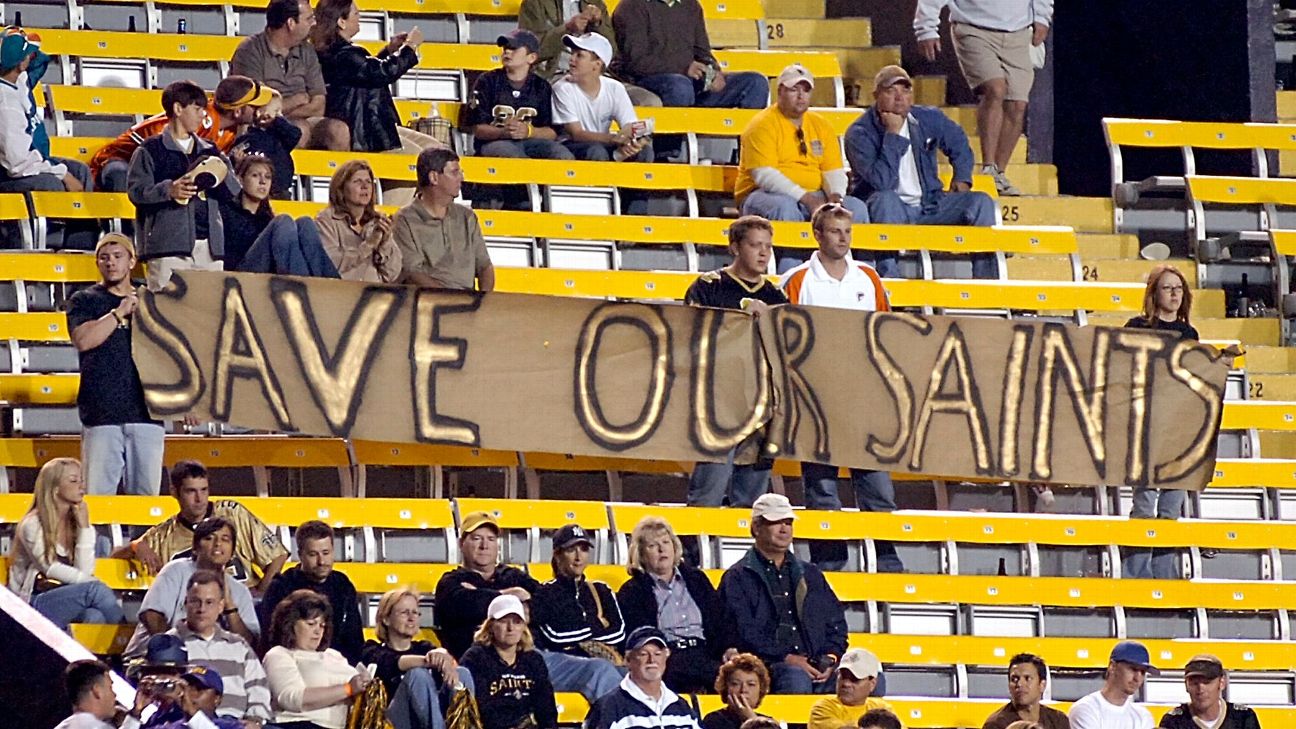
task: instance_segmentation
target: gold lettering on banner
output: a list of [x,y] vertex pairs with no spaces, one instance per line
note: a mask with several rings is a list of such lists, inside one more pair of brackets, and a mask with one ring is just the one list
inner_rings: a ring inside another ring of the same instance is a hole
[[[1110,348],[1110,332],[1102,328],[1095,329],[1090,370],[1091,380],[1086,383],[1066,329],[1062,325],[1050,323],[1044,325],[1042,361],[1038,384],[1037,402],[1038,406],[1037,432],[1032,479],[1048,481],[1052,478],[1052,445],[1056,380],[1060,374],[1068,391],[1088,449],[1099,477],[1105,479],[1107,454],[1104,436],[1104,415]],[[1090,396],[1085,399],[1086,390]]]
[[465,366],[468,343],[464,338],[444,338],[440,336],[441,319],[445,316],[476,311],[480,305],[481,297],[478,293],[420,289],[416,295],[409,355],[413,364],[412,373],[415,435],[420,442],[453,445],[480,446],[480,428],[476,422],[444,415],[437,411],[437,369],[462,370]]
[[[909,467],[915,471],[922,470],[922,456],[926,443],[927,432],[934,414],[943,413],[963,415],[968,423],[977,473],[982,475],[991,473],[991,456],[988,445],[987,425],[963,333],[957,323],[951,323],[933,367],[928,390],[916,424]],[[953,365],[959,389],[953,394],[942,394],[947,371]]]
[[215,350],[216,357],[213,381],[212,415],[216,420],[229,421],[232,402],[234,381],[237,378],[252,378],[258,380],[262,392],[281,430],[294,430],[281,388],[267,357],[265,345],[251,318],[239,280],[228,276],[225,280],[218,339]]
[[367,288],[352,311],[332,355],[324,341],[311,305],[306,282],[276,276],[270,283],[271,296],[313,399],[324,415],[334,435],[347,437],[355,421],[361,399],[359,395],[371,364],[381,350],[375,344],[387,330],[405,297],[405,291],[398,288]]
[[717,420],[715,399],[717,367],[715,362],[718,334],[724,319],[720,310],[703,309],[696,320],[692,346],[696,364],[690,396],[693,417],[690,424],[690,433],[695,445],[702,452],[717,455],[727,453],[760,427],[768,418],[771,405],[770,367],[762,351],[759,328],[751,326],[752,340],[752,359],[756,367],[756,397],[747,419],[732,428],[721,425]]
[[1203,464],[1213,454],[1223,409],[1223,392],[1214,388],[1184,365],[1183,357],[1196,349],[1196,342],[1181,340],[1170,350],[1169,365],[1172,377],[1185,385],[1205,403],[1207,411],[1191,445],[1179,456],[1154,468],[1154,481],[1160,483],[1181,479]]
[[[582,325],[576,348],[576,364],[573,381],[577,418],[589,437],[609,450],[620,451],[645,443],[661,423],[668,400],[673,379],[671,330],[658,307],[638,304],[609,303],[600,305],[588,317]],[[641,331],[647,340],[650,366],[649,386],[639,413],[632,421],[619,425],[608,421],[597,390],[598,356],[603,338],[610,329],[619,325]]]
[[891,443],[884,443],[871,432],[866,443],[867,451],[884,463],[894,463],[899,461],[909,440],[913,421],[914,396],[912,387],[904,372],[880,342],[879,331],[884,323],[892,321],[903,323],[925,337],[933,329],[930,323],[914,315],[906,313],[878,313],[869,315],[865,328],[866,342],[869,353],[896,405],[897,415],[897,432]]
[[1026,375],[1027,375],[1026,359],[1033,335],[1032,327],[1015,327],[1004,374],[1003,389],[1003,400],[1001,408],[1000,453],[999,463],[1001,475],[1008,477],[1017,475],[1020,469],[1018,447],[1020,432],[1021,409],[1023,405]]
[[767,315],[772,317],[778,340],[777,352],[780,358],[779,369],[782,375],[781,405],[782,419],[776,417],[769,430],[769,440],[778,450],[766,449],[775,452],[782,452],[789,456],[796,455],[795,441],[801,422],[803,406],[808,412],[814,432],[812,459],[827,462],[831,459],[827,417],[814,389],[800,369],[813,349],[815,337],[812,315],[805,307],[784,307],[773,308]]
[[1129,415],[1130,447],[1126,460],[1126,483],[1130,485],[1145,485],[1147,481],[1147,455],[1151,413],[1148,407],[1148,390],[1151,378],[1150,363],[1152,354],[1164,350],[1167,341],[1166,337],[1133,331],[1120,331],[1117,335],[1117,347],[1133,352],[1130,389],[1130,411]]
[[[159,314],[155,297],[169,294],[157,294],[144,290],[140,297],[138,309],[134,318],[135,330],[158,346],[175,364],[179,372],[178,378],[172,384],[152,384],[144,393],[146,403],[150,410],[161,415],[174,415],[189,413],[205,392],[206,383],[197,358],[188,340],[178,328]],[[177,278],[174,297],[183,298],[186,284]]]

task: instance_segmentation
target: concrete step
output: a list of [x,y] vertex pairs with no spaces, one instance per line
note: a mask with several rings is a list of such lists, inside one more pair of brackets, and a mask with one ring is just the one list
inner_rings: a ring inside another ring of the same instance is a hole
[[[1240,340],[1248,351],[1248,364],[1250,364],[1250,346],[1277,346],[1279,339],[1279,323],[1277,319],[1207,318],[1193,317],[1193,324],[1203,339],[1210,340]],[[1103,313],[1090,314],[1089,322],[1096,325],[1121,326],[1131,317],[1123,313]]]
[[[1057,194],[1057,173],[1055,165],[1046,164],[1022,163],[1024,164],[1010,164],[1005,172],[1009,178],[1025,196],[1053,196]],[[940,172],[947,175],[952,173],[952,167],[941,163],[938,167]],[[1015,199],[1005,197],[1000,199],[1001,203]],[[938,154],[938,158],[941,162],[945,161],[944,155]],[[974,167],[974,173],[978,171],[979,167]]]
[[1137,258],[1139,253],[1138,237],[1131,234],[1082,234],[1077,237],[1077,243],[1081,257],[1086,260],[1113,259],[1128,259]]
[[1296,400],[1296,374],[1256,372],[1251,371],[1251,354],[1249,350],[1246,356],[1250,387],[1249,398],[1257,400],[1280,401],[1288,402]]
[[1296,433],[1279,431],[1260,431],[1259,435],[1260,443],[1260,452],[1259,456],[1268,459],[1291,459],[1296,458]]
[[[947,80],[945,76],[924,75],[914,77],[914,103],[919,105],[938,106],[944,105],[947,91]],[[871,104],[871,89],[872,79],[856,79],[857,84],[861,85],[858,93]],[[1024,156],[1020,161],[1025,162]],[[974,145],[973,150],[978,148]]]
[[1078,232],[1112,234],[1113,220],[1112,200],[1108,198],[1057,196],[1023,196],[998,198],[1004,225],[1053,225],[1070,226]]
[[1246,361],[1246,369],[1251,375],[1268,373],[1281,374],[1296,371],[1296,348],[1291,347],[1269,346],[1260,345],[1247,348]]
[[[1138,259],[1089,259],[1082,257],[1082,264],[1085,281],[1145,283],[1148,272],[1160,263]],[[1187,259],[1179,260],[1173,259],[1165,262],[1177,267],[1187,277],[1190,288],[1198,287],[1196,263]]]
[[708,19],[706,23],[708,38],[713,48],[747,48],[752,49],[759,48],[761,44],[761,34],[757,23],[751,20],[729,19]]
[[[846,84],[857,83],[862,84],[858,104],[866,106],[872,103],[872,81],[878,71],[884,66],[900,64],[900,46],[879,46],[867,48],[848,48],[818,47],[807,49],[835,53],[838,58]],[[812,98],[812,106],[832,106],[835,98],[831,84],[825,83],[816,85]]]
[[[1012,155],[1010,159],[1010,164],[1023,164],[1027,163],[1028,142],[1027,138],[1023,135],[1013,149]],[[969,143],[977,160],[978,169],[982,158],[980,141],[979,137],[973,135],[969,135]]]
[[767,16],[765,23],[765,41],[770,49],[830,47],[844,49],[864,49],[872,46],[871,23],[867,18],[804,19],[781,14],[777,17]]
[[826,0],[765,0],[766,18],[776,13],[779,17],[788,18],[808,18],[823,19],[826,14],[825,8]]
[[[1296,120],[1296,91],[1276,91],[1277,109],[1277,116],[1278,120],[1283,122]],[[778,0],[781,4],[783,0]]]
[[1020,281],[1043,281],[1066,282],[1072,281],[1072,273],[1069,261],[1066,257],[1052,256],[1023,256],[1019,255],[1007,259],[1007,272],[1009,280]]
[[1223,289],[1198,289],[1193,291],[1193,301],[1192,316],[1194,321],[1198,318],[1213,318],[1222,319],[1226,317],[1225,308],[1226,301]]

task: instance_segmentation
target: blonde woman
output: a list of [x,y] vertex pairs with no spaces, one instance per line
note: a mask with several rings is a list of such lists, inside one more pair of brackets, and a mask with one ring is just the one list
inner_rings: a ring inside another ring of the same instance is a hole
[[8,588],[65,631],[72,622],[111,624],[123,622],[123,612],[112,590],[94,577],[95,559],[95,533],[90,524],[87,505],[84,500],[86,490],[80,462],[72,458],[54,458],[41,468],[35,483],[33,504],[17,525],[14,542],[9,554]]
[[471,673],[478,689],[476,697],[484,729],[515,729],[522,727],[549,729],[556,727],[558,717],[554,693],[544,658],[534,650],[534,643],[522,602],[515,595],[501,594],[489,604],[486,619],[474,636],[474,645],[463,654],[463,664]]
[[317,215],[316,222],[323,247],[343,279],[379,283],[394,283],[400,278],[402,267],[402,253],[392,238],[392,218],[376,208],[375,179],[371,166],[365,160],[349,160],[338,169],[330,182],[329,205]]
[[645,625],[662,630],[671,645],[664,679],[668,687],[678,693],[708,692],[712,689],[722,660],[737,652],[732,650],[727,651],[722,632],[725,622],[723,605],[714,587],[703,572],[683,562],[682,545],[669,523],[659,517],[647,516],[635,526],[629,541],[628,570],[632,577],[618,590],[617,601],[623,611],[626,633]]
[[442,703],[447,704],[452,692],[462,686],[472,691],[472,679],[468,671],[458,665],[449,652],[425,640],[419,640],[421,611],[419,606],[420,594],[411,586],[388,591],[381,597],[376,616],[377,641],[367,641],[361,652],[363,665],[376,665],[376,677],[384,682],[390,700],[388,718],[397,729],[443,729],[445,725]]

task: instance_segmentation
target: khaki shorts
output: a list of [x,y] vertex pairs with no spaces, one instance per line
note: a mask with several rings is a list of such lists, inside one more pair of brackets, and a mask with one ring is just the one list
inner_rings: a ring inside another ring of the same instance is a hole
[[152,259],[146,263],[146,283],[149,290],[160,291],[169,283],[173,272],[181,270],[223,271],[223,263],[212,258],[207,240],[196,240],[191,256],[171,256]]
[[952,28],[952,38],[961,70],[970,87],[975,89],[988,81],[1002,78],[1007,81],[1006,99],[1012,101],[1028,101],[1034,75],[1030,52],[1033,30],[1031,26],[1015,32],[990,30],[962,23],[953,23]]

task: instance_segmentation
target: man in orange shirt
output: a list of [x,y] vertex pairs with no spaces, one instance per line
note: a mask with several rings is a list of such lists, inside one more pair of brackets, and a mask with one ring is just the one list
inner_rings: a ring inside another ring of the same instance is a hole
[[[213,144],[223,153],[228,154],[238,134],[239,127],[258,121],[270,122],[278,94],[270,88],[243,76],[230,76],[220,82],[206,108],[206,119],[195,135]],[[162,112],[135,125],[95,153],[90,162],[91,174],[99,191],[125,192],[127,172],[132,154],[144,140],[160,134],[169,122],[168,116]]]

